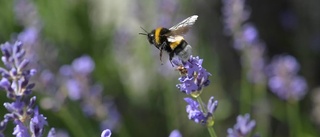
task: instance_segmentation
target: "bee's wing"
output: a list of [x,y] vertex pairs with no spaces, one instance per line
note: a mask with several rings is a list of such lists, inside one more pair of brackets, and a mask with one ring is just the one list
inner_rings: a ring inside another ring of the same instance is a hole
[[187,33],[191,26],[194,24],[198,17],[198,15],[195,15],[191,16],[182,21],[176,25],[174,26],[169,29],[171,32],[165,35],[168,36],[181,35]]

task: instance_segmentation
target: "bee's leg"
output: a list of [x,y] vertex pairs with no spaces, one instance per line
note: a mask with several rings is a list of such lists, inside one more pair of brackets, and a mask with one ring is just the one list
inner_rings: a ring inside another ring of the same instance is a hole
[[171,52],[169,55],[169,59],[172,66],[173,68],[174,66],[172,62],[172,59],[174,55],[174,52]]
[[161,45],[160,50],[160,57],[161,65],[163,65],[162,57],[162,53],[163,49]]

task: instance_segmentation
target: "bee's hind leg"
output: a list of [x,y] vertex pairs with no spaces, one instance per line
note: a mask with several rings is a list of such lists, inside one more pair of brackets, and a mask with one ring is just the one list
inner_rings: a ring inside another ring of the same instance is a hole
[[172,62],[173,56],[174,56],[174,52],[171,52],[169,55],[169,59],[172,66],[173,68],[174,66]]

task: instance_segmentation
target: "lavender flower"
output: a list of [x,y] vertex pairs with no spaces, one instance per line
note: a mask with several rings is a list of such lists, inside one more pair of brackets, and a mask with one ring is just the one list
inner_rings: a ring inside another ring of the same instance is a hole
[[111,131],[110,129],[107,129],[103,130],[103,131],[101,135],[101,137],[111,137],[112,132]]
[[203,125],[211,126],[214,124],[213,121],[212,117],[218,105],[218,101],[213,99],[215,98],[213,97],[211,97],[208,102],[206,110],[202,110],[201,106],[200,106],[199,102],[196,101],[191,98],[188,97],[183,99],[189,104],[186,106],[186,110],[188,114],[188,118],[191,120],[192,120],[197,123],[199,123]]
[[[8,121],[12,121],[16,125],[12,134],[18,137],[26,137],[33,136],[37,137],[42,136],[43,128],[47,123],[44,116],[39,113],[37,108],[35,105],[36,98],[35,96],[28,99],[29,95],[31,94],[33,89],[35,85],[34,83],[29,83],[30,78],[35,75],[36,71],[35,69],[28,69],[29,60],[25,59],[24,56],[25,51],[21,42],[15,42],[14,44],[6,43],[1,45],[1,50],[3,54],[2,58],[2,62],[5,64],[6,68],[0,68],[0,72],[2,76],[0,83],[0,87],[6,90],[8,98],[14,100],[14,102],[5,102],[4,107],[10,112],[4,115],[5,120],[1,122],[0,127],[3,129]],[[32,135],[28,134],[30,129],[31,134]]]
[[279,56],[276,56],[268,67],[269,81],[268,85],[269,85],[270,90],[274,93],[280,98],[284,100],[299,100],[303,98],[306,93],[307,88],[307,84],[305,80],[302,76],[298,76],[298,72],[300,68],[299,64],[298,63],[294,57],[289,55],[283,55]]
[[190,58],[187,62],[183,62],[180,60],[176,59],[173,61],[174,65],[178,66],[178,69],[182,67],[182,70],[179,71],[183,74],[179,79],[180,83],[181,84],[177,84],[176,86],[180,91],[189,95],[190,94],[197,96],[201,93],[202,88],[207,86],[210,84],[210,80],[208,79],[211,74],[205,70],[202,66],[203,59],[200,59],[197,55],[197,57],[190,56]]
[[244,137],[248,135],[252,130],[255,127],[256,123],[254,120],[250,120],[250,116],[249,114],[245,114],[244,116],[239,115],[237,118],[237,122],[234,126],[233,128],[229,128],[227,131],[228,133],[227,137]]

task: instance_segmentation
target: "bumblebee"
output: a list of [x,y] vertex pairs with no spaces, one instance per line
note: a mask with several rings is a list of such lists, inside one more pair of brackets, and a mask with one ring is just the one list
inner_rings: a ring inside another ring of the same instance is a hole
[[149,33],[144,29],[141,27],[146,33],[138,33],[141,35],[146,35],[148,40],[150,44],[154,45],[156,48],[160,50],[160,60],[162,63],[162,50],[166,51],[169,55],[169,59],[172,65],[172,59],[174,56],[178,56],[182,61],[186,62],[189,58],[192,53],[192,48],[186,41],[182,35],[187,33],[191,26],[194,24],[198,17],[197,15],[194,15],[189,17],[177,24],[170,28],[159,27],[153,30]]

